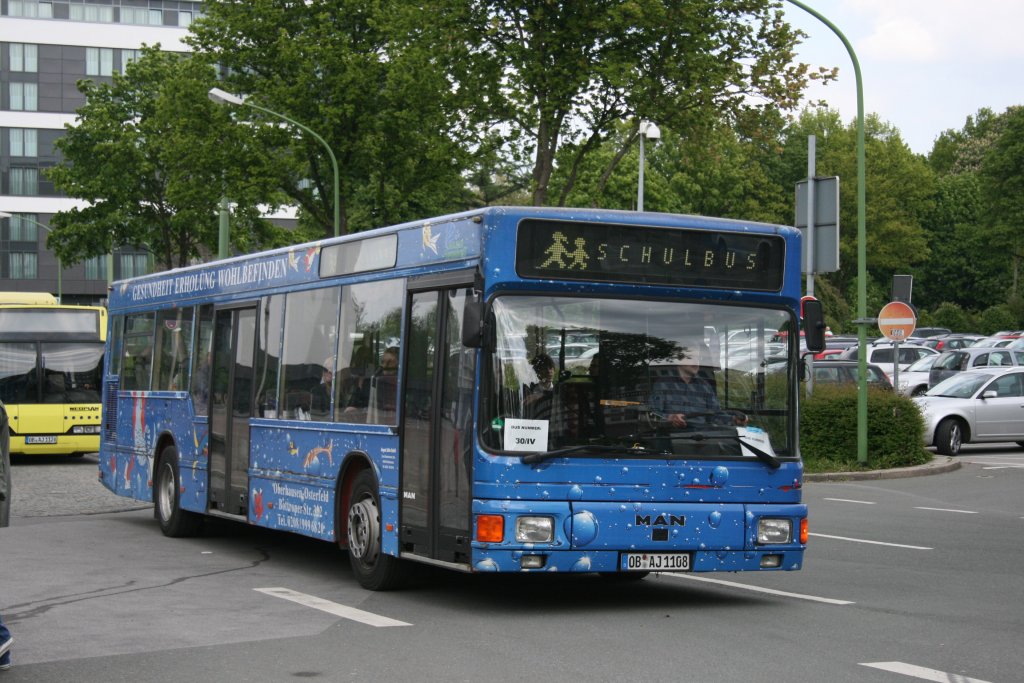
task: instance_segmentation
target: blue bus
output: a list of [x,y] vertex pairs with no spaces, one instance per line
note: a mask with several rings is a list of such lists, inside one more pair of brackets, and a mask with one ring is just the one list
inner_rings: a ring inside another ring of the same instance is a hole
[[[347,550],[354,576],[369,590],[399,587],[417,562],[468,572],[589,572],[634,579],[650,573],[800,569],[807,538],[798,432],[799,334],[787,334],[788,346],[770,340],[805,325],[810,350],[823,346],[820,304],[810,300],[801,315],[800,235],[791,227],[682,215],[534,207],[492,207],[114,282],[109,300],[110,325],[104,368],[100,480],[114,493],[152,503],[162,533],[174,537],[197,533],[204,518],[214,516],[322,539]],[[700,389],[701,408],[685,401],[691,387]]]

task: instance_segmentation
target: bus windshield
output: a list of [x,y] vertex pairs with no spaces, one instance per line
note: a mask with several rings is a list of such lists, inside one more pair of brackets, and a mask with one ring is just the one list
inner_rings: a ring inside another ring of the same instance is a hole
[[102,374],[102,360],[104,348],[101,342],[48,342],[42,344],[41,359],[37,359],[37,349],[35,343],[0,343],[0,400],[9,405],[48,404],[98,404],[100,400],[99,390]]
[[576,297],[504,295],[492,301],[496,343],[484,366],[480,421],[482,442],[490,451],[565,451],[583,456],[628,449],[632,455],[687,457],[742,455],[736,427],[766,432],[775,455],[793,456],[793,384],[796,380],[788,345],[771,342],[771,338],[794,324],[791,314],[783,309],[701,303]]

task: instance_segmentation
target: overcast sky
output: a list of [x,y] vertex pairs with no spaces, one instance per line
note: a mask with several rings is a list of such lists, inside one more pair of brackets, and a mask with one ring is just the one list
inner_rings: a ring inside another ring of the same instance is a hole
[[[937,135],[948,129],[962,129],[967,117],[985,106],[998,113],[1013,105],[1024,105],[1024,0],[800,0],[832,22],[850,41],[860,64],[863,82],[865,114],[875,113],[895,126],[914,153],[928,154]],[[784,1],[787,20],[809,35],[799,49],[799,60],[814,66],[839,66],[839,79],[826,87],[815,86],[809,91],[812,99],[825,99],[848,123],[856,117],[856,87],[851,58],[839,38],[826,25],[796,5]]]

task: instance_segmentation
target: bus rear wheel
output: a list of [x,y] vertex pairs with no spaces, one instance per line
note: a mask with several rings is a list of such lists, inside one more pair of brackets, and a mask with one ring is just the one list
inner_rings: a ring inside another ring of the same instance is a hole
[[154,514],[159,522],[163,534],[169,537],[185,537],[195,535],[201,530],[203,516],[193,512],[182,510],[180,504],[180,480],[178,451],[174,445],[168,445],[161,452],[154,478]]
[[388,590],[400,587],[405,582],[407,570],[404,562],[382,552],[382,531],[379,495],[375,478],[371,470],[367,469],[357,474],[353,482],[347,514],[347,531],[349,560],[354,574],[362,587],[372,590]]

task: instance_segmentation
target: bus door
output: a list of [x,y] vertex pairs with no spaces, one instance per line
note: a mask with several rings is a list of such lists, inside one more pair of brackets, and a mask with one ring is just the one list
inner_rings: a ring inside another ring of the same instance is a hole
[[215,312],[213,347],[211,366],[209,425],[210,470],[209,509],[235,515],[247,515],[248,503],[249,419],[252,415],[252,387],[257,314],[254,306],[220,309]]
[[461,332],[464,303],[470,289],[465,283],[465,275],[446,275],[447,282],[434,276],[410,283],[409,319],[406,324],[405,377],[403,384],[400,512],[402,552],[441,561],[462,564],[469,563],[471,534],[472,404],[476,370],[476,350],[462,347]]

